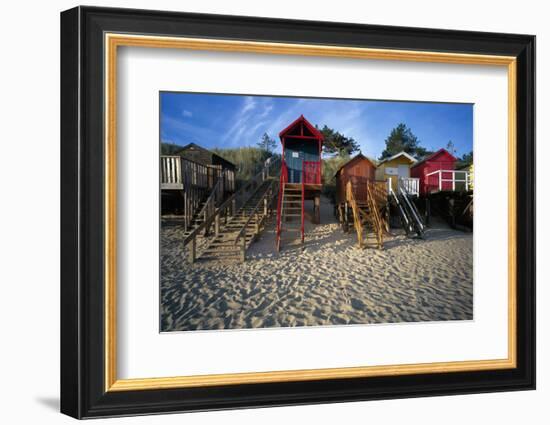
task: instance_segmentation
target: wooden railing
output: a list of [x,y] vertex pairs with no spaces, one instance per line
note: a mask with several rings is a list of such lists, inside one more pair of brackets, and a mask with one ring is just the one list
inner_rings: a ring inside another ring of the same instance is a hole
[[234,243],[237,246],[240,242],[241,252],[241,260],[243,263],[246,259],[246,251],[248,247],[246,239],[246,231],[251,222],[254,220],[254,234],[253,238],[257,237],[266,220],[271,214],[271,212],[273,201],[277,192],[277,180],[273,179],[271,184],[264,194],[260,198],[250,213],[246,221],[239,231],[235,238]]
[[[196,216],[213,214],[213,205],[217,205],[229,194],[234,193],[235,187],[234,171],[228,169],[224,170],[219,166],[204,165],[176,155],[168,156],[164,155],[160,157],[160,180],[161,190],[167,191],[172,190],[180,191],[183,198],[183,214],[171,217],[182,221],[186,232]],[[209,197],[205,205],[198,211],[199,207],[207,195]]]
[[217,168],[210,167],[178,156],[160,156],[160,171],[161,189],[166,190],[172,189],[183,190],[187,187],[194,186],[204,189],[208,189],[213,174],[218,172]]
[[183,183],[181,165],[181,157],[177,156],[161,156],[160,161],[161,189],[166,189],[183,190]]
[[219,234],[222,218],[226,222],[247,202],[259,187],[262,182],[269,176],[276,176],[276,170],[278,170],[279,160],[277,159],[267,165],[237,191],[215,208],[214,212],[206,217],[202,223],[198,226],[184,239],[182,244],[184,248],[189,246],[189,260],[192,264],[196,259],[196,253],[197,237],[204,231],[205,236],[209,234],[209,230],[214,224],[214,237]]
[[384,231],[386,227],[381,214],[380,208],[381,206],[377,198],[381,195],[377,191],[377,186],[373,183],[369,183],[367,186],[367,191],[368,193],[367,200],[369,208],[369,216],[368,218],[370,222],[376,237],[378,248],[382,250],[383,244],[383,237]]
[[[352,209],[353,217],[358,240],[359,247],[363,248],[363,239],[364,223],[368,222],[376,236],[378,248],[382,248],[383,244],[383,235],[388,229],[388,223],[382,211],[387,207],[387,197],[388,193],[385,181],[366,181],[360,185],[354,184],[350,179],[346,185],[346,201]],[[356,191],[359,187],[367,194],[359,200]]]
[[[218,178],[213,188],[200,211],[196,214],[200,217],[202,216],[204,221],[206,221],[210,215],[214,214],[217,206],[220,205],[224,198],[224,186],[226,182],[226,173],[222,172]],[[204,230],[208,231],[208,228]]]
[[351,181],[348,181],[346,185],[346,202],[351,206],[354,222],[354,227],[356,231],[358,240],[358,244],[361,249],[363,246],[363,226],[361,214],[359,210],[353,189]]

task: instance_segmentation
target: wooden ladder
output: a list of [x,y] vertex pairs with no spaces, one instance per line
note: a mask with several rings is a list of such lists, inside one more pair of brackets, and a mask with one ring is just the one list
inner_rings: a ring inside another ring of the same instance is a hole
[[[277,251],[280,251],[282,232],[291,233],[299,233],[302,245],[304,242],[304,185],[285,183],[280,188],[280,199],[278,207],[277,230]],[[294,223],[289,225],[289,221]]]

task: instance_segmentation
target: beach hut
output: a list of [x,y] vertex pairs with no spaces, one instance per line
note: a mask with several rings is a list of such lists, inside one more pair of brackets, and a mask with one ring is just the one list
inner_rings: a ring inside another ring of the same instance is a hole
[[314,200],[314,205],[312,222],[319,223],[320,219],[320,198],[322,186],[321,173],[321,159],[323,135],[302,115],[279,133],[282,149],[282,155],[277,220],[277,248],[280,249],[281,232],[286,231],[290,233],[291,229],[285,223],[295,218],[299,218],[300,224],[295,230],[299,231],[302,242],[304,241],[304,223],[305,211],[304,204],[306,200]]
[[356,196],[360,200],[364,200],[366,197],[366,183],[375,180],[375,176],[376,166],[372,160],[360,153],[359,153],[341,166],[340,167],[335,174],[336,184],[336,201],[337,205],[343,204],[346,200],[346,186],[349,180],[354,187]]
[[379,182],[375,181],[376,166],[375,161],[359,153],[340,167],[335,174],[336,184],[336,210],[339,220],[346,232],[353,227],[357,234],[359,248],[364,247],[364,232],[368,229],[374,230],[378,248],[382,248],[384,231],[387,230],[387,193],[385,181]]
[[231,192],[235,191],[235,181],[236,165],[217,154],[201,146],[194,143],[189,143],[176,153],[181,157],[200,164],[205,165],[209,168],[209,185],[213,185],[220,172],[224,172],[225,176],[226,191]]
[[282,167],[286,170],[287,179],[287,183],[295,184],[302,183],[303,178],[305,184],[312,185],[321,185],[321,155],[323,135],[302,115],[279,133],[280,140],[282,145],[283,155]]
[[415,195],[419,194],[419,178],[411,178],[411,166],[416,163],[416,159],[406,152],[402,151],[394,155],[379,162],[376,171],[376,180],[386,181],[392,186],[387,188],[397,191],[398,180],[401,180],[409,193]]
[[420,189],[420,195],[427,195],[434,192],[443,191],[452,191],[457,190],[457,183],[462,183],[463,187],[464,176],[463,172],[456,172],[455,168],[456,158],[445,149],[441,149],[436,152],[428,156],[424,159],[414,164],[411,168],[411,176],[419,179]]

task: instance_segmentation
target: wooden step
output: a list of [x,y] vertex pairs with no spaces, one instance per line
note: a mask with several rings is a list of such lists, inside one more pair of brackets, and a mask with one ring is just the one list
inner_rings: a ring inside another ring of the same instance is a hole
[[225,260],[233,260],[238,261],[241,259],[240,255],[242,254],[238,253],[231,256],[217,257],[218,256],[207,255],[199,257],[199,261],[206,261]]
[[234,249],[223,250],[215,249],[207,249],[203,251],[203,254],[213,254],[217,256],[225,256],[238,254],[242,250],[238,247]]

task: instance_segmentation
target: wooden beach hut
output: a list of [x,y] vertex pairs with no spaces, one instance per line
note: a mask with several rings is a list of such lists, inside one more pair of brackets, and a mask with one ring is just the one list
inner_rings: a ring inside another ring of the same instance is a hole
[[401,180],[410,194],[417,195],[419,194],[419,178],[411,178],[411,166],[417,162],[415,158],[406,152],[402,151],[390,157],[385,159],[378,163],[375,174],[377,180],[388,182],[389,186],[388,189],[397,190],[399,180]]
[[235,165],[216,154],[198,145],[191,143],[178,150],[175,145],[171,145],[171,155],[160,155],[160,183],[162,200],[161,205],[161,213],[166,218],[183,220],[183,224],[186,231],[194,226],[199,225],[202,220],[215,209],[216,205],[235,192]]
[[[313,200],[314,206],[313,222],[320,223],[320,198],[322,186],[321,173],[321,159],[323,135],[302,115],[284,129],[279,134],[282,147],[282,155],[277,216],[277,248],[280,249],[280,238],[283,231],[299,231],[303,243],[304,237],[304,206],[306,200]],[[286,224],[294,219],[300,220],[300,226],[293,228]]]
[[414,164],[411,168],[411,176],[419,179],[420,191],[420,195],[424,196],[434,192],[443,191],[453,191],[457,189],[457,183],[463,183],[463,172],[457,173],[455,169],[456,158],[445,149],[441,149],[422,160]]
[[341,166],[340,167],[335,174],[336,184],[336,200],[337,206],[346,202],[346,185],[350,181],[355,190],[355,194],[358,200],[366,200],[366,183],[375,180],[375,176],[376,166],[372,160],[360,153],[359,153]]
[[353,226],[357,234],[359,248],[364,247],[364,230],[371,229],[375,234],[378,248],[383,248],[383,234],[387,227],[387,194],[385,181],[375,181],[376,166],[374,161],[359,153],[339,168],[335,174],[336,182],[336,206],[339,220],[346,232]]
[[195,143],[189,143],[176,153],[183,158],[205,165],[211,170],[209,174],[210,185],[212,185],[220,172],[224,172],[226,176],[226,182],[227,186],[226,191],[231,192],[235,191],[235,181],[236,165],[217,154]]

